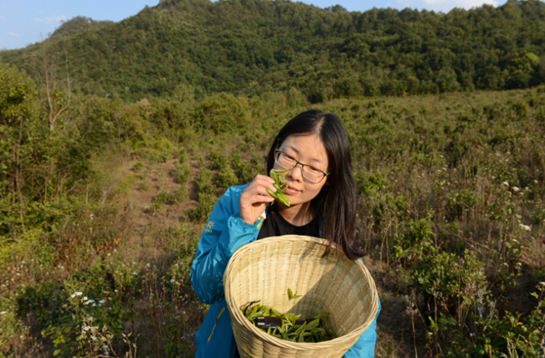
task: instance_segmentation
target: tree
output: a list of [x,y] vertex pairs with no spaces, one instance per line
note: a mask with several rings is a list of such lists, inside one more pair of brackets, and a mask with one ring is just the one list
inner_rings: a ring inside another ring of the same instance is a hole
[[64,60],[66,87],[61,88],[59,79],[58,68],[59,56],[56,56],[48,51],[46,41],[42,41],[41,48],[41,72],[43,75],[43,85],[46,95],[47,106],[49,110],[48,117],[50,130],[53,131],[59,117],[70,105],[72,93],[70,77],[68,65],[68,56],[66,46],[66,44],[63,49],[65,59]]
[[527,88],[528,86],[536,84],[536,78],[538,74],[541,59],[532,52],[520,51],[510,57],[506,70],[506,86],[508,89]]
[[[32,101],[36,95],[36,90],[34,84],[28,76],[11,66],[0,64],[0,196],[5,199],[0,199],[0,211],[3,216],[0,220],[0,232],[12,231],[15,239],[17,235],[16,224],[9,213],[13,211],[9,207],[14,206],[17,199],[19,203],[19,223],[25,232],[24,217],[23,180],[22,169],[22,158],[27,150],[23,142],[25,135],[25,123],[32,115]],[[10,203],[7,199],[12,199]]]

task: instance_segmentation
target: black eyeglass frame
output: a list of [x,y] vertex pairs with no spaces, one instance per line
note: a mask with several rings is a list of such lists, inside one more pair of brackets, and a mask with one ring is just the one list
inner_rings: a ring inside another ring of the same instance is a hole
[[[323,174],[323,177],[318,181],[314,181],[309,179],[305,177],[304,172],[305,172],[304,168],[305,166],[314,167],[311,165],[301,163],[291,156],[286,153],[282,151],[281,152],[278,148],[274,150],[276,151],[275,159],[275,163],[279,165],[281,168],[290,170],[295,168],[297,165],[301,165],[303,177],[307,180],[313,183],[319,183],[327,176],[331,174],[332,173],[327,173],[319,169],[315,168],[313,169],[317,170]],[[279,154],[283,154],[293,159],[294,160],[296,164],[291,168],[286,168],[278,163],[278,160]]]

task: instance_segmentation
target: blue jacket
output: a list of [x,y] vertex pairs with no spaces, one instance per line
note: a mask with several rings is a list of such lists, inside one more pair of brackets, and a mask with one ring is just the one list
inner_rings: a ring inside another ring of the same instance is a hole
[[[230,187],[216,204],[199,242],[191,270],[191,283],[200,300],[211,305],[203,324],[196,335],[197,352],[196,357],[200,358],[223,357],[235,357],[236,346],[224,295],[223,275],[230,258],[238,248],[256,240],[260,229],[261,220],[251,225],[242,220],[239,215],[239,201],[242,190],[248,185]],[[369,328],[363,333],[355,344],[347,352],[344,357],[348,358],[365,357],[374,357],[376,338],[376,324],[377,316]]]

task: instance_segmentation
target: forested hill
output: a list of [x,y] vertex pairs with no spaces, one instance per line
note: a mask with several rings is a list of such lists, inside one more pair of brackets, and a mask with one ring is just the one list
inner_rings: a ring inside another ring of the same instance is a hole
[[[103,95],[117,95],[132,101],[143,97],[170,95],[182,86],[193,86],[197,96],[223,91],[249,95],[275,90],[286,91],[293,87],[303,92],[311,102],[352,95],[393,95],[446,92],[470,89],[501,89],[524,88],[545,82],[545,3],[538,1],[510,1],[499,7],[485,5],[471,10],[455,9],[447,14],[412,10],[375,9],[364,12],[348,12],[340,6],[323,9],[291,1],[234,0],[211,2],[207,0],[167,0],[118,23],[106,23],[65,36],[54,36],[46,41],[47,49],[54,53],[68,53],[70,70],[78,90]],[[0,52],[0,61],[14,64],[30,72],[40,60],[40,45],[33,45],[23,49]]]

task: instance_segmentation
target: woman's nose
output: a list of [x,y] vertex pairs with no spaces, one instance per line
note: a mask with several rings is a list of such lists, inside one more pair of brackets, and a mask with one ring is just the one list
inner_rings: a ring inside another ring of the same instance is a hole
[[296,164],[289,172],[290,176],[293,180],[302,180],[303,174],[303,168],[300,164]]

